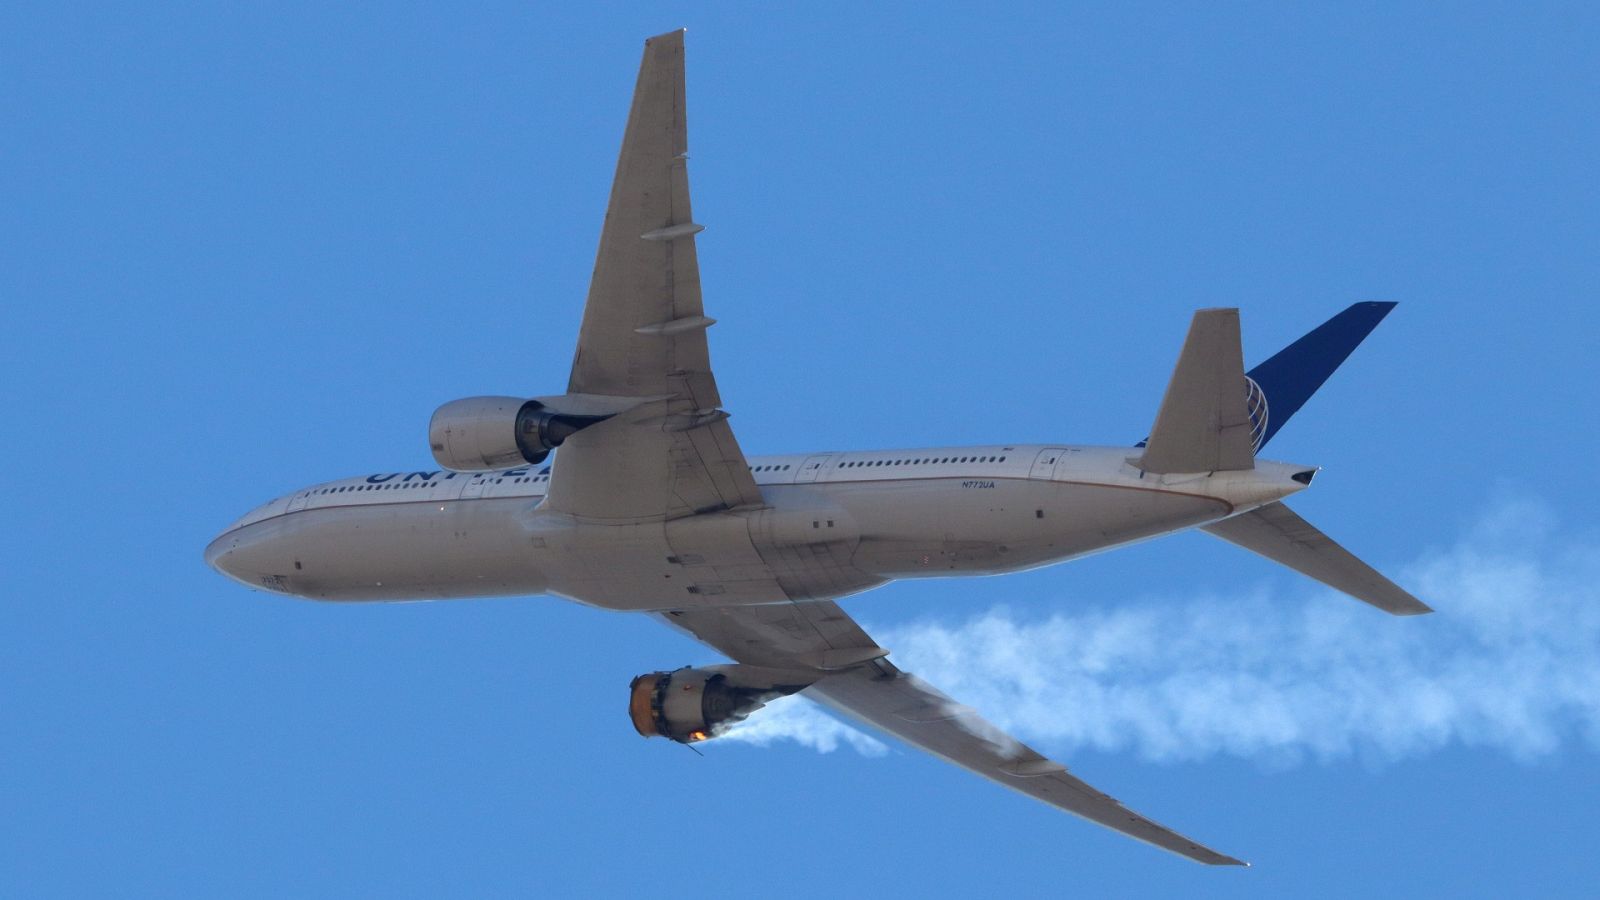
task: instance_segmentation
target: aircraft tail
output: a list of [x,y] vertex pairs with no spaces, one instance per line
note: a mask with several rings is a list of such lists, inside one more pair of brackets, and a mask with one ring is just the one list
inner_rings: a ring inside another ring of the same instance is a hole
[[1203,526],[1202,530],[1279,563],[1394,615],[1415,615],[1429,613],[1432,609],[1366,564],[1279,502],[1260,507],[1249,512]]
[[1392,302],[1361,302],[1350,306],[1247,373],[1252,420],[1256,433],[1255,448],[1257,453],[1299,409],[1396,305]]
[[1149,437],[1142,443],[1144,454],[1130,462],[1144,471],[1154,473],[1181,473],[1254,469],[1251,414],[1248,407],[1243,368],[1238,309],[1203,309],[1196,312]]
[[[1143,471],[1160,474],[1248,470],[1255,467],[1255,455],[1396,305],[1371,301],[1352,305],[1246,374],[1243,370],[1238,309],[1201,310],[1196,313],[1149,438],[1140,444],[1144,454],[1128,461]],[[1340,546],[1278,501],[1201,527],[1204,531],[1254,552],[1395,615],[1417,615],[1433,610]]]
[[1144,455],[1129,461],[1144,471],[1155,473],[1223,471],[1254,468],[1254,457],[1397,304],[1390,302],[1363,302],[1353,304],[1247,373],[1242,372],[1237,308],[1197,311],[1150,436],[1138,444]]

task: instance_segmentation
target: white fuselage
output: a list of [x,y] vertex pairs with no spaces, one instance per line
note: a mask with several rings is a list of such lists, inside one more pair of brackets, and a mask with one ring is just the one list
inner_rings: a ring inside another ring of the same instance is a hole
[[898,578],[999,573],[1044,565],[1228,517],[1281,498],[1305,487],[1291,476],[1308,468],[1258,460],[1253,470],[1161,476],[1142,472],[1127,462],[1137,449],[1006,444],[1001,446],[807,454],[750,458],[766,506],[669,520],[623,524],[583,522],[540,508],[551,476],[547,466],[475,474],[432,471],[371,475],[311,486],[255,509],[213,541],[206,551],[207,562],[249,586],[321,600],[397,600],[550,593],[608,609],[661,610],[720,605],[719,597],[738,597],[740,603],[838,597]]

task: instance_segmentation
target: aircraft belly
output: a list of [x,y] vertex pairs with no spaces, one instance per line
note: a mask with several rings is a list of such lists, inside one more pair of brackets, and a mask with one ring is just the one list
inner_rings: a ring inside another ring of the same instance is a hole
[[673,550],[667,539],[663,522],[622,525],[581,524],[558,514],[541,514],[531,526],[550,553],[550,592],[589,605],[613,609],[648,609],[668,607],[681,598],[695,599],[688,589],[694,583],[672,562]]
[[1008,572],[1053,563],[1220,518],[1230,512],[1229,504],[1216,498],[1120,486],[1004,479],[984,480],[954,480],[887,482],[844,486],[835,497],[861,521],[862,538],[853,560],[858,567],[884,577],[930,577],[954,573],[980,574]]
[[888,579],[860,568],[853,559],[861,541],[861,526],[849,510],[834,500],[830,492],[821,486],[771,486],[763,493],[769,507],[746,515],[752,543],[770,572],[791,600],[833,599],[878,586]]
[[533,527],[548,536],[552,550],[550,591],[580,602],[613,609],[662,610],[773,603],[791,600],[834,598],[881,584],[885,579],[858,570],[849,562],[858,533],[845,510],[816,500],[817,491],[772,491],[766,507],[747,511],[712,513],[636,525],[595,525],[553,516]]
[[419,503],[303,510],[241,529],[233,553],[232,565],[258,574],[260,587],[318,600],[407,600],[531,594],[546,591],[546,578],[522,528],[514,520],[526,501]]
[[230,568],[249,573],[240,579],[269,590],[323,600],[407,600],[552,593],[587,604],[614,609],[661,610],[837,598],[901,577],[996,573],[1040,566],[1220,518],[1231,511],[1225,501],[1196,495],[1121,486],[1011,479],[925,479],[768,487],[766,508],[628,525],[594,525],[539,510],[526,498],[306,509],[247,526],[233,535]]

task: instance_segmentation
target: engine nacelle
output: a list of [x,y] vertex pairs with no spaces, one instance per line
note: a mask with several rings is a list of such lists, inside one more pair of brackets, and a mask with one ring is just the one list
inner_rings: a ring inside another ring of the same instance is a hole
[[795,683],[774,683],[774,671],[735,665],[703,668],[683,668],[670,672],[655,672],[636,677],[630,684],[630,716],[637,731],[644,737],[662,736],[681,743],[693,743],[715,737],[777,697],[792,694],[807,687],[814,679],[801,677]]
[[577,431],[602,420],[606,416],[575,416],[552,411],[536,400],[489,396],[467,398],[446,403],[435,411],[429,425],[429,444],[435,459],[442,467],[455,471],[489,471],[542,462],[552,450]]

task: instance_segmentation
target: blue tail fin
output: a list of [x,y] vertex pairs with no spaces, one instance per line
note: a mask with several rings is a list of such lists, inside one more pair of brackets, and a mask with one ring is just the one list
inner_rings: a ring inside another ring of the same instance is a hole
[[1262,448],[1344,361],[1396,304],[1392,302],[1363,302],[1352,305],[1247,373],[1259,391],[1251,390],[1251,414],[1258,432],[1257,451]]

